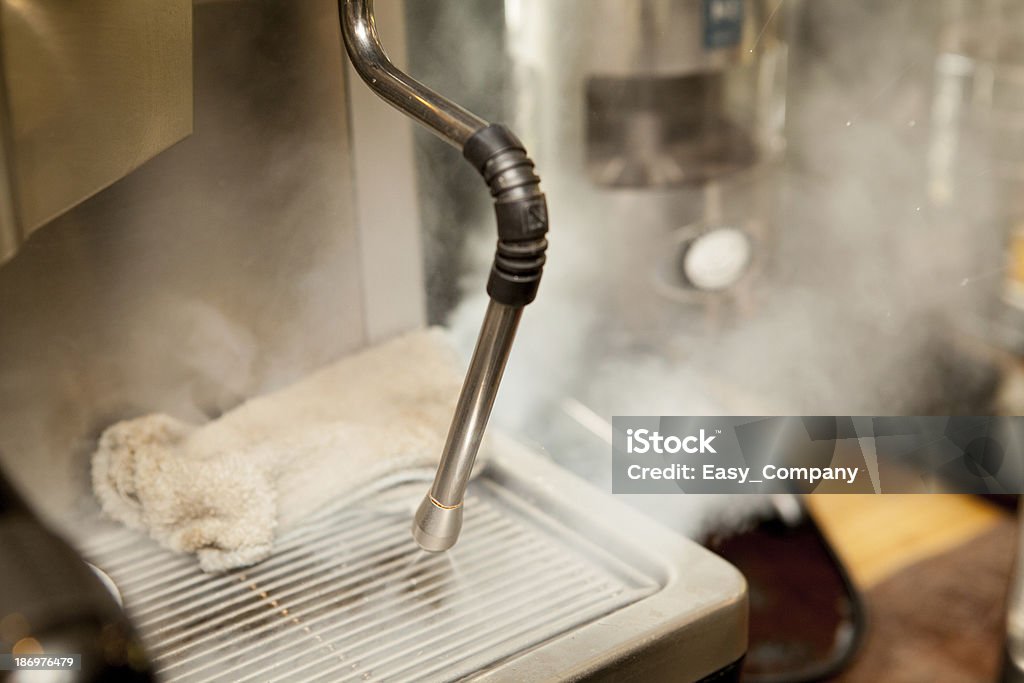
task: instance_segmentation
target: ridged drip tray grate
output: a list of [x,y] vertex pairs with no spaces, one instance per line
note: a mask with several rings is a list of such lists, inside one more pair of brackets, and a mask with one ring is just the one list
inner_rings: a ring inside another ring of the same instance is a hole
[[424,490],[424,482],[394,486],[348,507],[326,511],[280,537],[273,556],[255,567],[219,575],[202,574],[193,559],[168,552],[134,532],[118,528],[97,535],[82,547],[86,556],[110,575],[123,594],[127,610],[142,633],[162,679],[196,681],[289,680],[357,681],[455,680],[486,668],[659,591],[662,583],[631,566],[485,475],[470,487],[463,538],[450,553],[432,555],[417,549],[408,532],[412,513]]

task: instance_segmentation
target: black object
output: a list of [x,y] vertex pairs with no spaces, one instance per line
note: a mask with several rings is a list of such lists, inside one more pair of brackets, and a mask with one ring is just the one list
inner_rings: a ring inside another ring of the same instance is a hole
[[837,675],[849,664],[861,645],[867,625],[864,605],[846,570],[808,511],[802,507],[798,519],[787,520],[781,514],[764,520],[748,531],[720,537],[711,537],[705,544],[737,567],[748,580],[750,601],[750,640],[742,678],[747,683],[806,683],[828,679]]
[[743,664],[742,658],[715,673],[701,680],[699,683],[736,683],[741,680],[741,675]]
[[1009,653],[1004,649],[1002,665],[998,683],[1024,683],[1024,672],[1012,658]]
[[494,198],[498,235],[497,251],[487,286],[487,293],[497,302],[512,306],[524,306],[532,302],[536,296],[546,257],[548,218],[545,195],[539,189],[540,180],[534,171],[534,163],[527,155],[524,146],[508,128],[500,124],[491,124],[475,132],[463,146],[463,155],[485,179]]
[[[0,472],[0,626],[0,653],[9,654],[17,643],[30,643],[34,639],[47,654],[81,654],[81,668],[72,680],[87,682],[138,682],[154,680],[145,652],[133,629],[114,598],[96,575],[67,543],[43,524]],[[0,672],[0,680],[6,679],[11,672]]]

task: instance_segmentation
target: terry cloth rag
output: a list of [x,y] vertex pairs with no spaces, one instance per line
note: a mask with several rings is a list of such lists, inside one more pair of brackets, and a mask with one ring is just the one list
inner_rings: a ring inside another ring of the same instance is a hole
[[195,553],[203,570],[216,571],[253,564],[270,555],[276,528],[290,526],[325,503],[355,497],[373,481],[403,472],[436,468],[462,380],[459,360],[443,331],[437,328],[410,333],[340,360],[279,391],[249,400],[205,426],[190,424],[165,414],[152,414],[115,424],[104,431],[92,460],[93,489],[105,513],[128,526],[145,531],[164,546],[180,552]]

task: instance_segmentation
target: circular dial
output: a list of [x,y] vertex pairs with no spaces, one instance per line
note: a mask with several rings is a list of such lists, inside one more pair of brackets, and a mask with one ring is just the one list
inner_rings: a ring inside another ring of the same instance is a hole
[[702,290],[719,290],[732,286],[744,275],[751,260],[752,248],[750,240],[742,230],[730,227],[724,227],[707,232],[695,238],[686,249],[682,256],[681,265],[684,277],[695,287]]

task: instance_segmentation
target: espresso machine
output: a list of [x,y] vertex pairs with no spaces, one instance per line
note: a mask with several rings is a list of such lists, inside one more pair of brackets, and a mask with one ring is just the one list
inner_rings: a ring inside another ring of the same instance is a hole
[[[384,48],[377,61],[405,78],[407,36],[416,33],[401,2],[214,0],[156,2],[89,0],[70,8],[50,0],[0,1],[0,407],[0,470],[11,485],[0,488],[0,655],[80,655],[79,667],[61,680],[113,680],[115,676],[163,680],[698,680],[735,678],[746,647],[746,585],[727,562],[621,505],[510,437],[491,435],[487,467],[466,490],[465,526],[458,544],[444,553],[424,553],[430,532],[412,539],[408,526],[429,482],[418,475],[382,484],[357,501],[338,501],[280,536],[272,557],[252,567],[211,575],[137,532],[105,520],[89,490],[89,456],[102,429],[119,420],[157,410],[197,422],[212,420],[247,399],[289,384],[333,359],[425,324],[424,250],[412,129],[409,121],[386,104],[357,78],[343,47],[345,9],[351,10],[349,44],[379,31]],[[66,638],[68,623],[85,630],[81,640]],[[3,670],[0,675],[17,681],[30,672]]]

